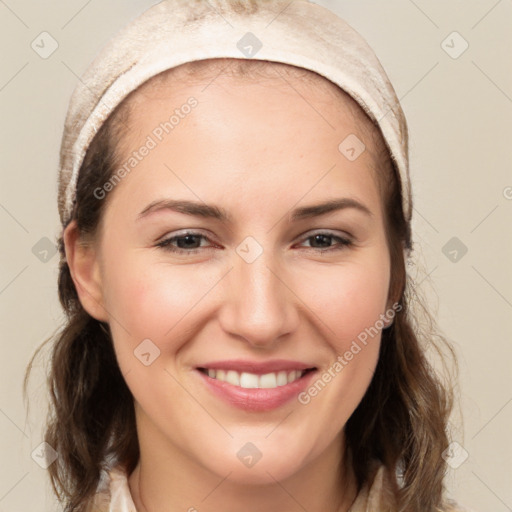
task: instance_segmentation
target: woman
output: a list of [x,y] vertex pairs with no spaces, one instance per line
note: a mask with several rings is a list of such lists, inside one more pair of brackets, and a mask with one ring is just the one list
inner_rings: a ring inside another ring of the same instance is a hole
[[395,92],[372,49],[350,26],[327,10],[306,1],[165,0],[145,12],[111,41],[84,75],[71,100],[62,143],[58,198],[61,218],[59,296],[69,318],[53,347],[50,380],[52,408],[45,439],[60,455],[49,468],[54,488],[67,510],[158,511],[307,510],[311,512],[457,510],[444,496],[446,429],[452,398],[426,361],[410,308],[406,264],[412,250],[407,125]]

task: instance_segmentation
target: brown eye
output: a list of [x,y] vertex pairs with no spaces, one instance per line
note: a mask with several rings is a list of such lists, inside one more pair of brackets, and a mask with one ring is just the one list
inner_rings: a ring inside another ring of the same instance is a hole
[[171,252],[186,253],[194,253],[198,252],[201,246],[201,240],[208,240],[208,238],[200,233],[190,232],[186,232],[186,233],[167,238],[157,243],[156,246]]
[[[307,248],[314,249],[318,249],[324,252],[334,250],[340,250],[347,246],[349,246],[353,243],[348,238],[337,236],[332,233],[328,232],[318,232],[303,239],[306,241],[310,240],[310,246]],[[330,245],[333,241],[337,241],[337,245]]]

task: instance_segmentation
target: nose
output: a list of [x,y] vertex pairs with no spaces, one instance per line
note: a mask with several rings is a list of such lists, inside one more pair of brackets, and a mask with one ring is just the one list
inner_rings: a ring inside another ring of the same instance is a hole
[[220,315],[220,320],[222,327],[226,333],[244,340],[255,348],[270,348],[296,329],[299,321],[299,317],[296,305],[297,298],[290,283],[286,283],[286,275],[274,260],[264,251],[254,262],[248,263],[235,254],[234,267],[227,277],[224,300]]

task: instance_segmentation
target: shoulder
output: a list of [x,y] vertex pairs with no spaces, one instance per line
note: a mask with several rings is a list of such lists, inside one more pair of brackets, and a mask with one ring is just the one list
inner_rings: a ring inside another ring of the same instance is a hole
[[367,483],[363,486],[349,512],[363,512],[376,510],[383,511],[393,511],[397,509],[397,505],[396,498],[398,489],[396,479],[390,469],[381,464],[374,463],[372,471],[372,476]]
[[101,478],[95,495],[86,512],[137,512],[131,494],[128,482],[128,475],[122,466],[115,466],[104,470],[103,469]]
[[[377,510],[381,512],[390,512],[398,510],[397,497],[399,489],[395,472],[382,464],[376,462],[373,467],[372,476],[366,484],[362,488],[351,508],[349,512],[364,512]],[[453,500],[446,500],[443,508],[438,510],[438,512],[477,512],[473,510],[465,507]]]

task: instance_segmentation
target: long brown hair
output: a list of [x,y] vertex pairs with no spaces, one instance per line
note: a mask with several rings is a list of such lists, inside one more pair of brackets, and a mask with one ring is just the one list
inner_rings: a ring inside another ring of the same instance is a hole
[[[424,307],[423,312],[430,323],[420,325],[408,304],[421,304],[406,269],[404,249],[411,249],[411,232],[402,210],[401,187],[384,141],[378,128],[346,93],[336,88],[351,104],[368,136],[373,139],[374,171],[382,196],[391,266],[390,296],[402,306],[390,327],[382,331],[381,349],[375,373],[367,392],[345,426],[347,448],[359,488],[370,480],[372,463],[376,460],[388,467],[399,483],[398,511],[430,512],[445,510],[444,489],[445,462],[442,455],[448,444],[446,428],[452,405],[452,388],[443,384],[426,357],[427,344],[447,350],[455,361],[450,345],[435,330],[433,320]],[[32,358],[25,374],[25,390],[33,360],[46,343],[53,341],[48,382],[51,401],[44,438],[60,455],[48,469],[54,491],[65,506],[65,511],[85,512],[98,486],[102,469],[106,468],[106,460],[114,460],[130,474],[137,465],[139,454],[133,399],[118,366],[108,325],[93,319],[81,306],[65,257],[64,243],[61,236],[58,241],[61,258],[58,282],[59,299],[67,315],[65,324],[59,332],[40,346]],[[120,161],[120,143],[127,132],[131,93],[116,109],[98,131],[88,149],[79,174],[73,216],[81,236],[94,236],[106,202],[97,200],[93,192],[111,178]],[[214,59],[182,65],[191,80],[203,69],[210,73],[217,71],[229,61],[232,65],[221,70],[239,77],[262,78],[269,68],[313,79],[319,85],[318,74],[286,65],[253,60]],[[144,86],[157,84],[169,71],[154,78]]]

